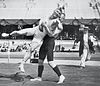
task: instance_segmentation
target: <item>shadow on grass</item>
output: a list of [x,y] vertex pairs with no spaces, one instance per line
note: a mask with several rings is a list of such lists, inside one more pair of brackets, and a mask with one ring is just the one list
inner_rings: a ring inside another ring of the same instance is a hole
[[25,79],[30,80],[28,79],[34,78],[29,75],[20,75],[20,73],[18,72],[14,74],[6,74],[0,73],[0,78],[8,78],[15,81],[16,82],[21,82],[25,80]]

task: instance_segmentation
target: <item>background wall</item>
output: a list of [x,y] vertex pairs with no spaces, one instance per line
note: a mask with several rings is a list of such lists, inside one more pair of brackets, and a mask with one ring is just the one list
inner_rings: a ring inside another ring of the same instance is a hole
[[[51,13],[57,6],[57,2],[60,0],[33,0],[35,2],[31,2],[32,0],[5,0],[4,4],[7,6],[4,8],[1,7],[2,5],[2,3],[0,3],[0,15],[0,19],[4,18],[4,19],[8,18],[15,19],[33,19],[37,18],[46,17],[51,14]],[[66,4],[67,2],[66,15],[67,15],[66,18],[70,18],[68,19],[76,17],[77,18],[86,18],[84,19],[89,18],[87,19],[92,18],[99,18],[99,16],[97,12],[98,11],[93,10],[90,6],[89,8],[89,2],[92,0],[65,0]],[[3,0],[0,0],[1,1]]]

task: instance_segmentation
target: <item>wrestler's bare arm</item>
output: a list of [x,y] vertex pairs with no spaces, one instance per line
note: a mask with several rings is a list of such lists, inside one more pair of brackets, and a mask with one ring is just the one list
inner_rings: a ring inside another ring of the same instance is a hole
[[51,29],[47,26],[46,25],[46,30],[49,36],[54,36],[52,37],[58,36],[58,35],[63,29],[62,23],[58,20],[57,19],[58,25],[57,24],[56,29],[54,31],[50,30]]
[[47,21],[45,21],[41,20],[39,24],[40,28],[42,28],[43,29],[44,27],[48,35],[54,34],[53,33],[48,26]]
[[57,21],[58,23],[57,29],[56,29],[52,35],[53,35],[53,36],[58,34],[63,30],[63,26],[61,22],[59,21]]
[[50,29],[46,24],[45,27],[44,27],[47,32],[48,35],[51,36],[52,36],[54,32],[50,30]]

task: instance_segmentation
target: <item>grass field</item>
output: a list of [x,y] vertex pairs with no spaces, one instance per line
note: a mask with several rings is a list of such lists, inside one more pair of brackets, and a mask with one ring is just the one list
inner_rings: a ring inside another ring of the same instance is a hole
[[[65,76],[66,78],[64,83],[59,85],[57,84],[56,84],[58,80],[58,77],[57,76],[47,64],[45,64],[45,68],[43,74],[43,81],[39,82],[35,81],[35,82],[30,81],[29,79],[25,78],[24,81],[18,82],[15,81],[16,77],[13,77],[12,79],[11,75],[16,74],[14,73],[18,72],[18,64],[13,64],[1,63],[0,66],[0,74],[2,75],[6,75],[2,77],[0,77],[0,86],[100,86],[100,67],[88,66],[84,69],[80,69],[79,66],[69,65],[70,66],[66,65],[60,65],[59,67],[61,71]],[[31,75],[33,78],[37,77],[37,64],[32,64],[34,65],[28,64],[25,65],[26,75]],[[8,76],[10,77],[5,77]]]
[[[16,79],[19,77],[15,76],[16,72],[20,71],[18,69],[18,65],[17,63],[22,59],[24,55],[22,53],[18,54],[20,53],[13,53],[12,52],[11,57],[9,64],[7,58],[7,53],[2,53],[0,56],[0,86],[100,86],[100,53],[98,53],[92,56],[92,58],[90,62],[88,62],[86,68],[82,69],[79,68],[80,57],[79,59],[78,54],[79,53],[68,53],[63,52],[59,53],[55,53],[55,61],[58,62],[59,66],[59,67],[61,71],[64,75],[66,78],[64,83],[59,85],[57,84],[58,78],[57,76],[53,71],[48,65],[49,64],[45,63],[45,66],[43,74],[43,81],[39,82],[34,82],[30,81],[30,79],[26,77],[25,76],[24,81],[17,82]],[[27,63],[25,64],[26,76],[29,75],[34,78],[37,77],[37,64],[35,63],[31,64]]]

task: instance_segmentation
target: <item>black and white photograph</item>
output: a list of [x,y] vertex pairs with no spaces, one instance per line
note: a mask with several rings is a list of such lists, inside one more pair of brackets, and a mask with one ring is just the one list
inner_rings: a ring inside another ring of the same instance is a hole
[[100,86],[100,0],[0,0],[0,86]]

